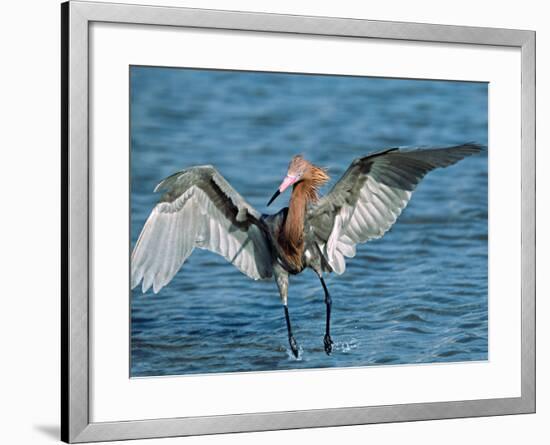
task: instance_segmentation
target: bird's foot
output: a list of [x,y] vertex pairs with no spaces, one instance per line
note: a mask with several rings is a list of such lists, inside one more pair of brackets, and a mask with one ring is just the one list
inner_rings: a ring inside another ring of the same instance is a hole
[[299,354],[297,343],[293,335],[289,336],[289,344],[293,354],[296,357],[294,358],[298,358]]
[[327,355],[330,355],[332,351],[332,346],[334,343],[329,334],[326,334],[324,337],[324,348]]

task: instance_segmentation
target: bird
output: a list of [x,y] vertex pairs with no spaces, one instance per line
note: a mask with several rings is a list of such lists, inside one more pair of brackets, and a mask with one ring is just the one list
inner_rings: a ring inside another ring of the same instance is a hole
[[355,257],[357,245],[382,237],[394,224],[409,201],[414,190],[425,175],[433,169],[451,166],[466,157],[481,152],[483,147],[472,142],[448,147],[405,149],[397,147],[379,150],[354,160],[326,195],[320,197],[320,188],[330,180],[327,169],[313,164],[298,154],[291,159],[284,179],[268,202],[267,207],[287,189],[292,188],[289,205],[272,214],[263,214],[251,206],[212,165],[192,166],[163,179],[153,191],[164,191],[145,223],[131,254],[131,289],[141,284],[143,294],[150,288],[156,294],[173,279],[195,248],[205,249],[220,255],[252,280],[275,280],[284,311],[289,346],[295,358],[299,358],[299,348],[293,333],[288,304],[289,276],[298,274],[307,269],[312,269],[319,279],[323,290],[326,312],[323,345],[327,355],[332,354],[334,342],[330,334],[332,299],[324,278],[329,273],[344,274],[347,259]]

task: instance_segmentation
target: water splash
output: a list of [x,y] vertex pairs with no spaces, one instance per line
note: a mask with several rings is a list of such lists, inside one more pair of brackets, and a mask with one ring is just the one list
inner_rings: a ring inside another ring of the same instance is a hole
[[304,351],[302,346],[300,345],[298,345],[298,357],[295,357],[291,349],[289,348],[285,348],[285,350],[287,354],[288,359],[292,361],[296,361],[301,362],[303,359]]
[[338,341],[332,346],[335,350],[343,353],[347,353],[358,347],[359,343],[355,338],[350,339],[352,340],[346,341]]

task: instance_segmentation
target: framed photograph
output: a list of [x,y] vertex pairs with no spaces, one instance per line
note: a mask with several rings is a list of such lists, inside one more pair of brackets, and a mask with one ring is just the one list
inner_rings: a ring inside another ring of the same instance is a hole
[[62,352],[62,440],[69,443],[527,413],[535,412],[535,33],[528,31],[70,1],[62,5],[62,199],[63,203]]

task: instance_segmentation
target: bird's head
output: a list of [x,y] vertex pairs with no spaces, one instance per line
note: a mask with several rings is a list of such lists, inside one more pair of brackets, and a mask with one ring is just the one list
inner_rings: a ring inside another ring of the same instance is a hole
[[267,204],[268,206],[282,193],[291,186],[303,181],[311,182],[312,191],[316,191],[318,187],[328,181],[329,177],[326,171],[326,169],[315,166],[305,159],[304,159],[302,155],[295,155],[290,162],[288,168],[286,175],[279,187]]

